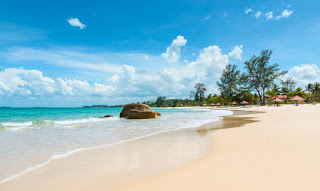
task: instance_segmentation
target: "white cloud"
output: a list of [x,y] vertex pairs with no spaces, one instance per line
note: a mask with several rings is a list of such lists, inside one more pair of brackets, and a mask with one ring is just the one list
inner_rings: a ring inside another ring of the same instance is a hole
[[246,9],[245,13],[248,14],[253,11],[251,10],[253,9],[249,8],[247,9]]
[[188,60],[184,60],[184,63],[188,63]]
[[267,13],[266,13],[265,17],[266,15],[266,20],[270,20],[273,19],[273,12],[271,11]]
[[86,28],[86,25],[81,22],[78,18],[71,18],[73,17],[67,19],[67,20],[70,25],[74,27],[79,27],[80,30]]
[[241,60],[242,60],[242,55],[241,57],[243,50],[242,51],[243,45],[236,45],[232,51],[228,53],[229,56],[236,59]]
[[[66,106],[72,105],[76,106],[88,104],[112,104],[133,102],[153,99],[157,96],[162,95],[169,97],[188,97],[189,93],[196,82],[202,82],[206,84],[209,93],[217,93],[215,81],[219,79],[222,71],[229,62],[228,54],[223,54],[218,46],[208,46],[202,50],[195,61],[189,62],[184,65],[176,64],[169,67],[163,67],[154,71],[140,70],[138,66],[122,65],[121,73],[115,73],[111,76],[106,78],[105,83],[88,82],[83,80],[60,77],[46,77],[40,70],[29,70],[21,68],[11,68],[0,71],[0,95],[7,95],[5,96],[0,96],[0,105],[7,105],[7,103],[19,105],[29,103],[29,106],[34,106],[36,99],[38,106],[56,106],[59,104]],[[241,49],[243,46],[235,46]],[[143,65],[139,67],[145,68]]]
[[319,67],[315,64],[303,64],[300,66],[295,66],[289,70],[287,74],[285,75],[288,77],[292,77],[296,82],[297,80],[298,85],[302,87],[302,88],[308,84],[309,83],[311,83],[320,82],[320,71]]
[[210,16],[207,16],[202,19],[205,21],[206,21],[210,19]]
[[180,58],[180,48],[186,45],[187,41],[183,36],[177,36],[177,38],[173,40],[170,46],[168,47],[167,48],[166,53],[161,54],[162,57],[166,59],[167,62],[172,63],[178,62]]
[[257,11],[253,16],[257,19],[261,17],[262,13],[261,11]]
[[114,83],[118,81],[120,76],[118,74],[114,74],[113,76],[109,78],[109,82],[110,80],[113,84]]
[[283,10],[281,14],[275,17],[276,20],[280,20],[282,18],[289,18],[294,12],[295,11],[284,9],[286,10]]
[[76,97],[83,96],[81,97],[90,96],[98,96],[103,97],[108,95],[115,90],[113,87],[109,85],[97,83],[90,85],[87,81],[83,81],[75,79],[62,79],[61,77],[54,79],[48,77],[44,77],[42,72],[38,70],[28,70],[21,68],[10,68],[0,72],[0,94],[9,96],[14,99],[16,98],[11,96],[23,97],[27,96],[32,97],[42,97],[48,99],[53,96],[59,95],[76,96]]

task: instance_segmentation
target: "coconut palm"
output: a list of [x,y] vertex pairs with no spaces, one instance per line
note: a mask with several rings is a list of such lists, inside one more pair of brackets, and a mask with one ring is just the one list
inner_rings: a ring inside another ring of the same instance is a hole
[[311,104],[312,100],[312,97],[313,85],[314,84],[310,83],[308,85],[307,83],[306,90],[307,91],[308,91],[310,95],[309,97],[309,101]]
[[318,96],[320,92],[320,83],[316,82],[313,86],[313,91],[314,97],[316,104],[318,101]]

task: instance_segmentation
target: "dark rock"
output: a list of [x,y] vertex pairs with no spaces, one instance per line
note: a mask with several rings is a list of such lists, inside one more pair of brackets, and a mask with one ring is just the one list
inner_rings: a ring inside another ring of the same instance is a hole
[[101,118],[105,118],[114,117],[111,115],[106,115],[102,117],[98,117]]

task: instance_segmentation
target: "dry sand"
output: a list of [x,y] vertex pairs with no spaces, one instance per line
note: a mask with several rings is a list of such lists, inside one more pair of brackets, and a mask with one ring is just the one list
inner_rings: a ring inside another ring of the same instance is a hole
[[212,142],[212,149],[208,156],[177,169],[141,180],[123,187],[120,190],[154,191],[159,190],[166,191],[175,190],[182,190],[186,191],[190,190],[243,191],[302,191],[316,191],[320,190],[320,107],[311,105],[301,105],[298,107],[290,105],[289,106],[273,107],[257,107],[245,109],[252,111],[265,111],[266,113],[249,115],[255,117],[260,122],[254,123],[249,123],[242,127],[215,131],[211,134]]
[[[271,190],[292,191],[296,190],[313,191],[320,191],[320,106],[306,105],[297,106],[290,105],[278,107],[254,107],[239,110],[252,111],[262,111],[266,113],[242,115],[238,117],[227,117],[223,123],[230,127],[243,126],[238,128],[218,129],[209,133],[205,130],[171,132],[112,146],[81,151],[64,158],[51,161],[46,165],[6,182],[0,184],[0,191],[9,191],[22,190],[26,191],[51,190],[115,190],[163,190],[167,191],[174,190],[181,190],[256,191]],[[253,120],[258,120],[253,123],[245,123]],[[212,128],[209,124],[203,129]]]

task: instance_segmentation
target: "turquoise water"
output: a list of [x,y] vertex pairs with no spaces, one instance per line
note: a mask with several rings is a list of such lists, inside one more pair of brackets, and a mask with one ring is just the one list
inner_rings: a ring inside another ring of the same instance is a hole
[[[129,120],[118,117],[123,108],[0,108],[0,180],[21,172],[27,169],[47,161],[56,156],[63,155],[74,150],[85,148],[111,144],[157,133],[176,129],[197,127],[205,123],[218,120],[219,116],[232,114],[228,111],[199,109],[153,109],[163,114],[155,119],[135,120]],[[98,118],[105,115],[113,115],[113,118]]]

